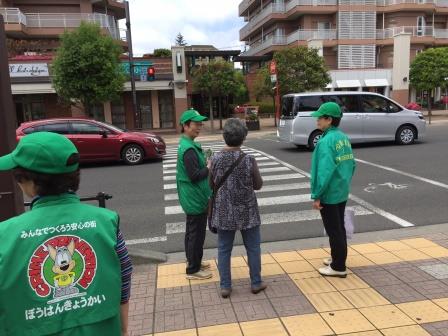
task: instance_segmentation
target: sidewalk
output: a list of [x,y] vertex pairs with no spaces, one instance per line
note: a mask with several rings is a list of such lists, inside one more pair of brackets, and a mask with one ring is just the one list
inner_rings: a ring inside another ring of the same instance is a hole
[[233,291],[230,299],[222,299],[219,294],[219,279],[215,260],[216,250],[205,250],[205,257],[212,261],[214,278],[202,282],[185,280],[185,266],[183,254],[170,255],[170,264],[142,266],[136,269],[133,279],[132,297],[130,305],[130,335],[184,336],[275,336],[279,335],[306,336],[340,335],[355,336],[448,336],[448,233],[448,224],[430,226],[357,234],[351,243],[348,260],[349,274],[346,279],[320,277],[316,269],[322,266],[322,258],[329,257],[326,237],[294,241],[262,244],[262,274],[269,287],[264,293],[254,295],[249,292],[248,269],[242,247],[235,247],[232,263]]

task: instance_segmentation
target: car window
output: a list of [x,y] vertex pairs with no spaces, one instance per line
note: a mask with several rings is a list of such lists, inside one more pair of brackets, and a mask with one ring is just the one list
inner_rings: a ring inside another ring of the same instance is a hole
[[74,134],[100,134],[104,132],[104,129],[98,126],[91,123],[77,122],[72,122],[71,125],[72,125],[72,129]]
[[70,133],[69,124],[66,122],[60,122],[58,123],[52,123],[35,126],[33,132],[40,131],[52,132],[60,134],[68,134]]
[[369,95],[363,95],[361,98],[361,102],[362,108],[365,113],[385,113],[389,112],[389,102],[385,99],[381,97],[377,96]]
[[352,112],[355,113],[359,113],[358,102],[357,96],[355,95],[325,95],[327,96],[323,96],[324,103],[325,102],[334,102],[338,104],[340,106],[343,113],[348,113]]
[[396,113],[402,111],[402,108],[400,107],[396,104],[388,100],[389,108],[389,112],[394,113]]
[[281,112],[282,116],[291,117],[293,116],[293,107],[294,97],[292,96],[287,96],[282,98],[282,105]]
[[301,112],[310,112],[317,111],[319,108],[324,102],[322,98],[322,96],[301,96],[299,99],[298,111]]

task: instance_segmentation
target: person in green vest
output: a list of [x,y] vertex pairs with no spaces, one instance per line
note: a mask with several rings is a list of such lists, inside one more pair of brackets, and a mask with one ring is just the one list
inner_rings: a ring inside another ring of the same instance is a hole
[[211,194],[211,190],[209,184],[209,168],[204,153],[200,144],[194,141],[199,135],[203,125],[202,122],[208,119],[193,109],[188,109],[181,115],[180,122],[182,129],[182,134],[180,138],[177,156],[177,170],[176,174],[177,190],[179,198],[179,202],[186,216],[185,251],[187,260],[186,275],[187,279],[203,280],[211,278],[213,274],[209,271],[210,263],[202,261],[203,255],[203,249],[206,233],[208,210],[208,204]]
[[0,223],[0,336],[34,336],[47,335],[69,336],[128,335],[128,305],[132,267],[119,226],[119,216],[113,211],[82,203],[76,193],[80,184],[79,156],[78,151],[71,141],[59,134],[46,132],[38,132],[23,137],[13,152],[0,158],[0,171],[12,170],[14,176],[25,195],[32,199],[31,210]]
[[342,113],[340,106],[332,101],[321,105],[318,111],[313,112],[312,116],[317,118],[317,126],[323,133],[315,148],[312,158],[311,169],[311,197],[314,201],[313,208],[320,211],[324,226],[329,238],[331,250],[331,257],[323,261],[326,266],[319,269],[319,273],[324,276],[346,277],[347,242],[344,218],[346,204],[349,196],[351,183],[355,168],[355,163],[351,145],[348,137],[338,127],[341,121]]

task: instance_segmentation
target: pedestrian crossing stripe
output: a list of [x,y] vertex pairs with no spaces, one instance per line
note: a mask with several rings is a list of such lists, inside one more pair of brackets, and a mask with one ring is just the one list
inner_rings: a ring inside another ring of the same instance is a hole
[[[267,168],[261,168],[259,169],[260,173],[278,172],[281,171],[291,171],[290,168],[281,166],[283,167]],[[176,174],[177,170],[175,169],[167,169],[162,171],[164,175],[172,174]]]

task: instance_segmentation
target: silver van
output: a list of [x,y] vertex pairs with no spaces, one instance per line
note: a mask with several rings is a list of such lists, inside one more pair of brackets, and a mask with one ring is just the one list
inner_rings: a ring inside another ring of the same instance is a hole
[[365,92],[350,91],[346,92],[338,91],[334,92],[318,92],[294,94],[287,94],[282,97],[281,114],[277,134],[280,139],[298,146],[305,145],[313,150],[321,135],[321,131],[316,128],[316,119],[311,117],[311,113],[319,108],[324,102],[335,102],[341,106],[343,113],[340,127],[349,137],[352,143],[387,141],[395,141],[399,144],[404,145],[412,144],[415,140],[424,138],[426,127],[426,122],[421,112],[409,110],[390,99],[380,94]]

